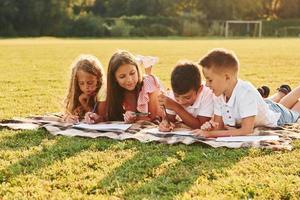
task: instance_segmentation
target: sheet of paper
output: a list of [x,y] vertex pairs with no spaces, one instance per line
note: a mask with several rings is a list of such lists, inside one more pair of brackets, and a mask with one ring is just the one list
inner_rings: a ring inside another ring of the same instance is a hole
[[266,140],[275,140],[275,141],[279,140],[279,136],[277,135],[269,135],[265,136],[238,136],[224,137],[220,137],[216,138],[216,141],[219,142],[252,142]]
[[156,134],[170,134],[179,135],[194,136],[191,131],[179,131],[163,132],[159,131],[158,128],[154,128],[150,129],[145,129],[146,132]]
[[116,130],[123,131],[127,130],[132,124],[92,124],[81,123],[73,125],[74,128],[78,128],[89,129],[103,131],[112,131]]

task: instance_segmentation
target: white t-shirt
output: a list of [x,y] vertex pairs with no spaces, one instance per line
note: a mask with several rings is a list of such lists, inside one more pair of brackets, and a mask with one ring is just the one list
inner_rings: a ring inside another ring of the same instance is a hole
[[255,119],[255,127],[260,126],[264,126],[273,127],[277,126],[277,122],[280,116],[280,113],[276,113],[271,110],[270,109],[254,86],[250,83],[239,79],[236,85],[228,102],[225,101],[225,96],[223,95],[216,97],[214,95],[214,114],[222,117],[225,125],[233,126],[237,126],[241,125],[242,119],[248,117],[252,116],[256,116]]
[[[203,87],[201,91],[198,95],[193,105],[184,108],[184,109],[195,117],[199,116],[212,117],[213,115],[213,94],[211,90],[207,87],[204,84]],[[171,115],[176,115],[176,113],[172,110],[168,110],[167,108],[167,113]],[[169,97],[175,101],[176,101],[173,92]]]

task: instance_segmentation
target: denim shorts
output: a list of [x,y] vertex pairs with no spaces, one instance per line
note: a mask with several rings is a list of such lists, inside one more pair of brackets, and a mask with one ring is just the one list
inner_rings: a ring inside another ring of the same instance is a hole
[[276,103],[268,99],[265,99],[265,101],[268,105],[271,110],[277,113],[279,113],[281,114],[279,120],[277,121],[277,125],[280,126],[284,125],[285,124],[298,122],[297,121],[300,116],[300,113],[289,109],[282,105],[278,103]]

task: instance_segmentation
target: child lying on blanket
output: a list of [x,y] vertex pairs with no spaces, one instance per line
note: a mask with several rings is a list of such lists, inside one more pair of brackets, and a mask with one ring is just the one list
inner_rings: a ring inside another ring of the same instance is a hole
[[214,49],[201,59],[200,64],[203,68],[203,73],[206,79],[206,83],[209,88],[211,88],[216,97],[214,100],[214,115],[213,119],[202,126],[200,130],[193,131],[195,134],[205,137],[217,137],[228,136],[247,135],[252,133],[254,128],[258,126],[274,127],[283,125],[289,123],[293,123],[297,121],[300,115],[300,104],[299,100],[300,94],[300,86],[281,99],[279,103],[275,103],[269,99],[263,99],[257,90],[248,82],[238,79],[239,62],[234,53],[223,49]]
[[[159,127],[160,131],[169,131],[174,127],[170,122],[175,122],[176,115],[188,126],[194,129],[199,128],[204,123],[210,120],[213,114],[213,94],[211,90],[207,87],[201,83],[201,77],[199,67],[197,64],[190,62],[184,61],[177,64],[173,70],[171,76],[171,84],[173,92],[169,97],[165,94],[160,94],[159,99],[160,105],[166,108],[166,118],[160,123]],[[169,119],[168,123],[166,119]]]
[[[97,58],[91,55],[80,55],[74,62],[72,65],[72,69],[71,78],[67,95],[65,99],[65,110],[63,118],[66,122],[74,123],[78,122],[83,119],[85,114],[90,111],[96,111],[104,116],[105,110],[105,106],[103,102],[105,99],[105,92],[104,88],[105,78],[103,67]],[[102,121],[105,119],[99,117],[98,121]]]
[[[107,96],[106,100],[107,120],[112,121],[124,121],[128,123],[132,123],[138,120],[144,120],[151,121],[162,115],[162,112],[159,106],[157,98],[161,88],[159,81],[155,76],[151,75],[151,71],[152,65],[158,61],[154,57],[134,56],[129,51],[120,50],[114,53],[109,62],[107,78]],[[85,120],[89,123],[92,123],[97,120],[98,114],[88,114]],[[147,74],[146,76],[142,76],[139,68],[139,64],[144,66]]]

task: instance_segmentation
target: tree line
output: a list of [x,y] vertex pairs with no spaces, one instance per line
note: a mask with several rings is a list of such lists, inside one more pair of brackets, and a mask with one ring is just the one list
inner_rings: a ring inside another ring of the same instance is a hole
[[290,20],[285,26],[289,25],[294,26],[299,24],[300,12],[300,0],[195,0],[0,0],[0,36],[97,36],[101,37],[112,36],[154,36],[177,35],[191,36],[198,35],[218,35],[222,30],[224,20],[263,20],[272,22],[272,26],[281,26],[273,22]]

